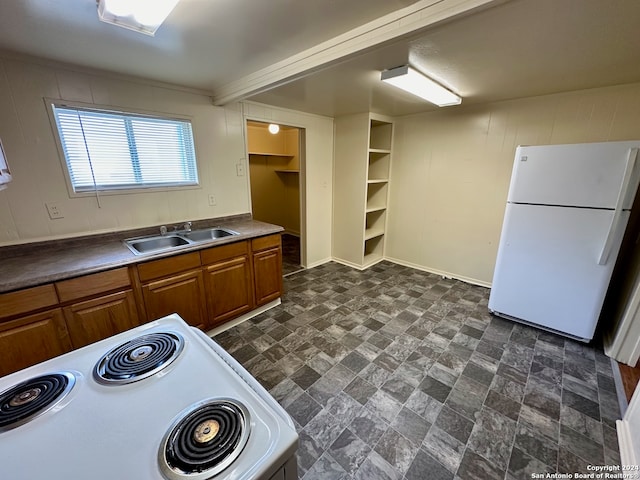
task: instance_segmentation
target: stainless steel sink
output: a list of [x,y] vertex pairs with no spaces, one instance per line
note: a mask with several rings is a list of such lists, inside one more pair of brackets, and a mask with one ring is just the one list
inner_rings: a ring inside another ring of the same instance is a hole
[[154,235],[125,239],[124,244],[136,255],[156,253],[201,243],[213,242],[218,239],[240,234],[232,230],[217,227],[204,229],[188,231],[181,231],[169,234]]
[[177,247],[187,245],[191,243],[187,240],[176,235],[167,235],[165,236],[158,236],[144,237],[125,240],[125,244],[136,254],[151,253],[167,250]]
[[234,235],[238,235],[238,232],[221,228],[209,228],[211,229],[194,230],[190,232],[186,232],[179,235],[192,241],[197,242],[209,241],[230,236]]

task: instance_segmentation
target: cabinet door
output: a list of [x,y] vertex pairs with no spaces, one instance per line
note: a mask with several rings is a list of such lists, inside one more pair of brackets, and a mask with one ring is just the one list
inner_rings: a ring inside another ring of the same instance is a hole
[[251,310],[254,306],[249,255],[243,255],[215,263],[205,267],[207,299],[211,318],[214,325],[238,316]]
[[280,246],[269,249],[253,253],[253,259],[256,306],[259,306],[274,300],[280,297],[282,293],[282,255]]
[[208,327],[204,297],[203,277],[201,269],[184,273],[148,283],[142,286],[143,295],[147,314],[147,320],[151,321],[176,312],[184,320],[191,325],[203,329]]
[[32,315],[8,322],[0,323],[0,377],[65,353],[72,349],[61,308]]
[[73,347],[78,348],[111,336],[139,325],[139,321],[136,309],[135,300],[131,289],[121,292],[74,304],[64,308],[64,312]]

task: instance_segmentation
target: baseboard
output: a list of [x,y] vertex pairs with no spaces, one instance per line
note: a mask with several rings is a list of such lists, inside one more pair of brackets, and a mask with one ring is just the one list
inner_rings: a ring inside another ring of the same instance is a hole
[[633,436],[630,427],[630,422],[623,420],[616,420],[618,440],[620,452],[621,465],[638,465],[634,449],[633,440]]
[[403,266],[412,268],[444,277],[461,281],[467,283],[487,288],[491,288],[491,284],[492,283],[469,277],[459,275],[449,272],[433,269],[391,257],[386,257],[383,259]]
[[281,304],[281,298],[278,298],[249,312],[210,330],[206,332],[208,336],[212,337],[218,334],[236,326],[251,318],[252,318],[264,312]]
[[305,268],[310,269],[333,261],[333,259],[331,258],[327,258],[320,260],[310,263],[309,262]]
[[613,374],[614,383],[616,390],[617,397],[620,410],[621,417],[625,417],[624,416],[628,407],[628,403],[619,367],[618,362],[609,356],[612,370]]
[[637,432],[640,426],[640,390],[636,389],[632,397],[628,407],[622,419],[616,421],[618,440],[622,465],[638,465],[639,461],[638,454],[640,447],[637,443],[634,445],[634,439],[636,443],[639,439]]
[[366,269],[367,267],[345,260],[338,258],[334,257],[330,260],[333,261],[339,264],[343,265],[362,271]]

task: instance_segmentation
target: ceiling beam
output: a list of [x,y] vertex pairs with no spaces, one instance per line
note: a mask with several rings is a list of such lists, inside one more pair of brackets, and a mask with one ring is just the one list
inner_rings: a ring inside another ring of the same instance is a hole
[[298,79],[399,38],[410,35],[448,20],[502,3],[508,0],[423,0],[379,18],[267,67],[252,73],[215,89],[213,93],[213,104],[223,105],[249,97]]

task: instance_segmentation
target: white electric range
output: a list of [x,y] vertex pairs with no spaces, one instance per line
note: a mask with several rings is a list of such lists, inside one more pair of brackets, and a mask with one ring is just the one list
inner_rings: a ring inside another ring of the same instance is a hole
[[171,315],[23,370],[0,378],[0,478],[18,480],[45,478],[52,480],[86,479],[187,480],[224,479],[297,480],[296,452],[298,439],[292,420],[284,410],[242,366],[204,333],[187,325],[178,315]]

